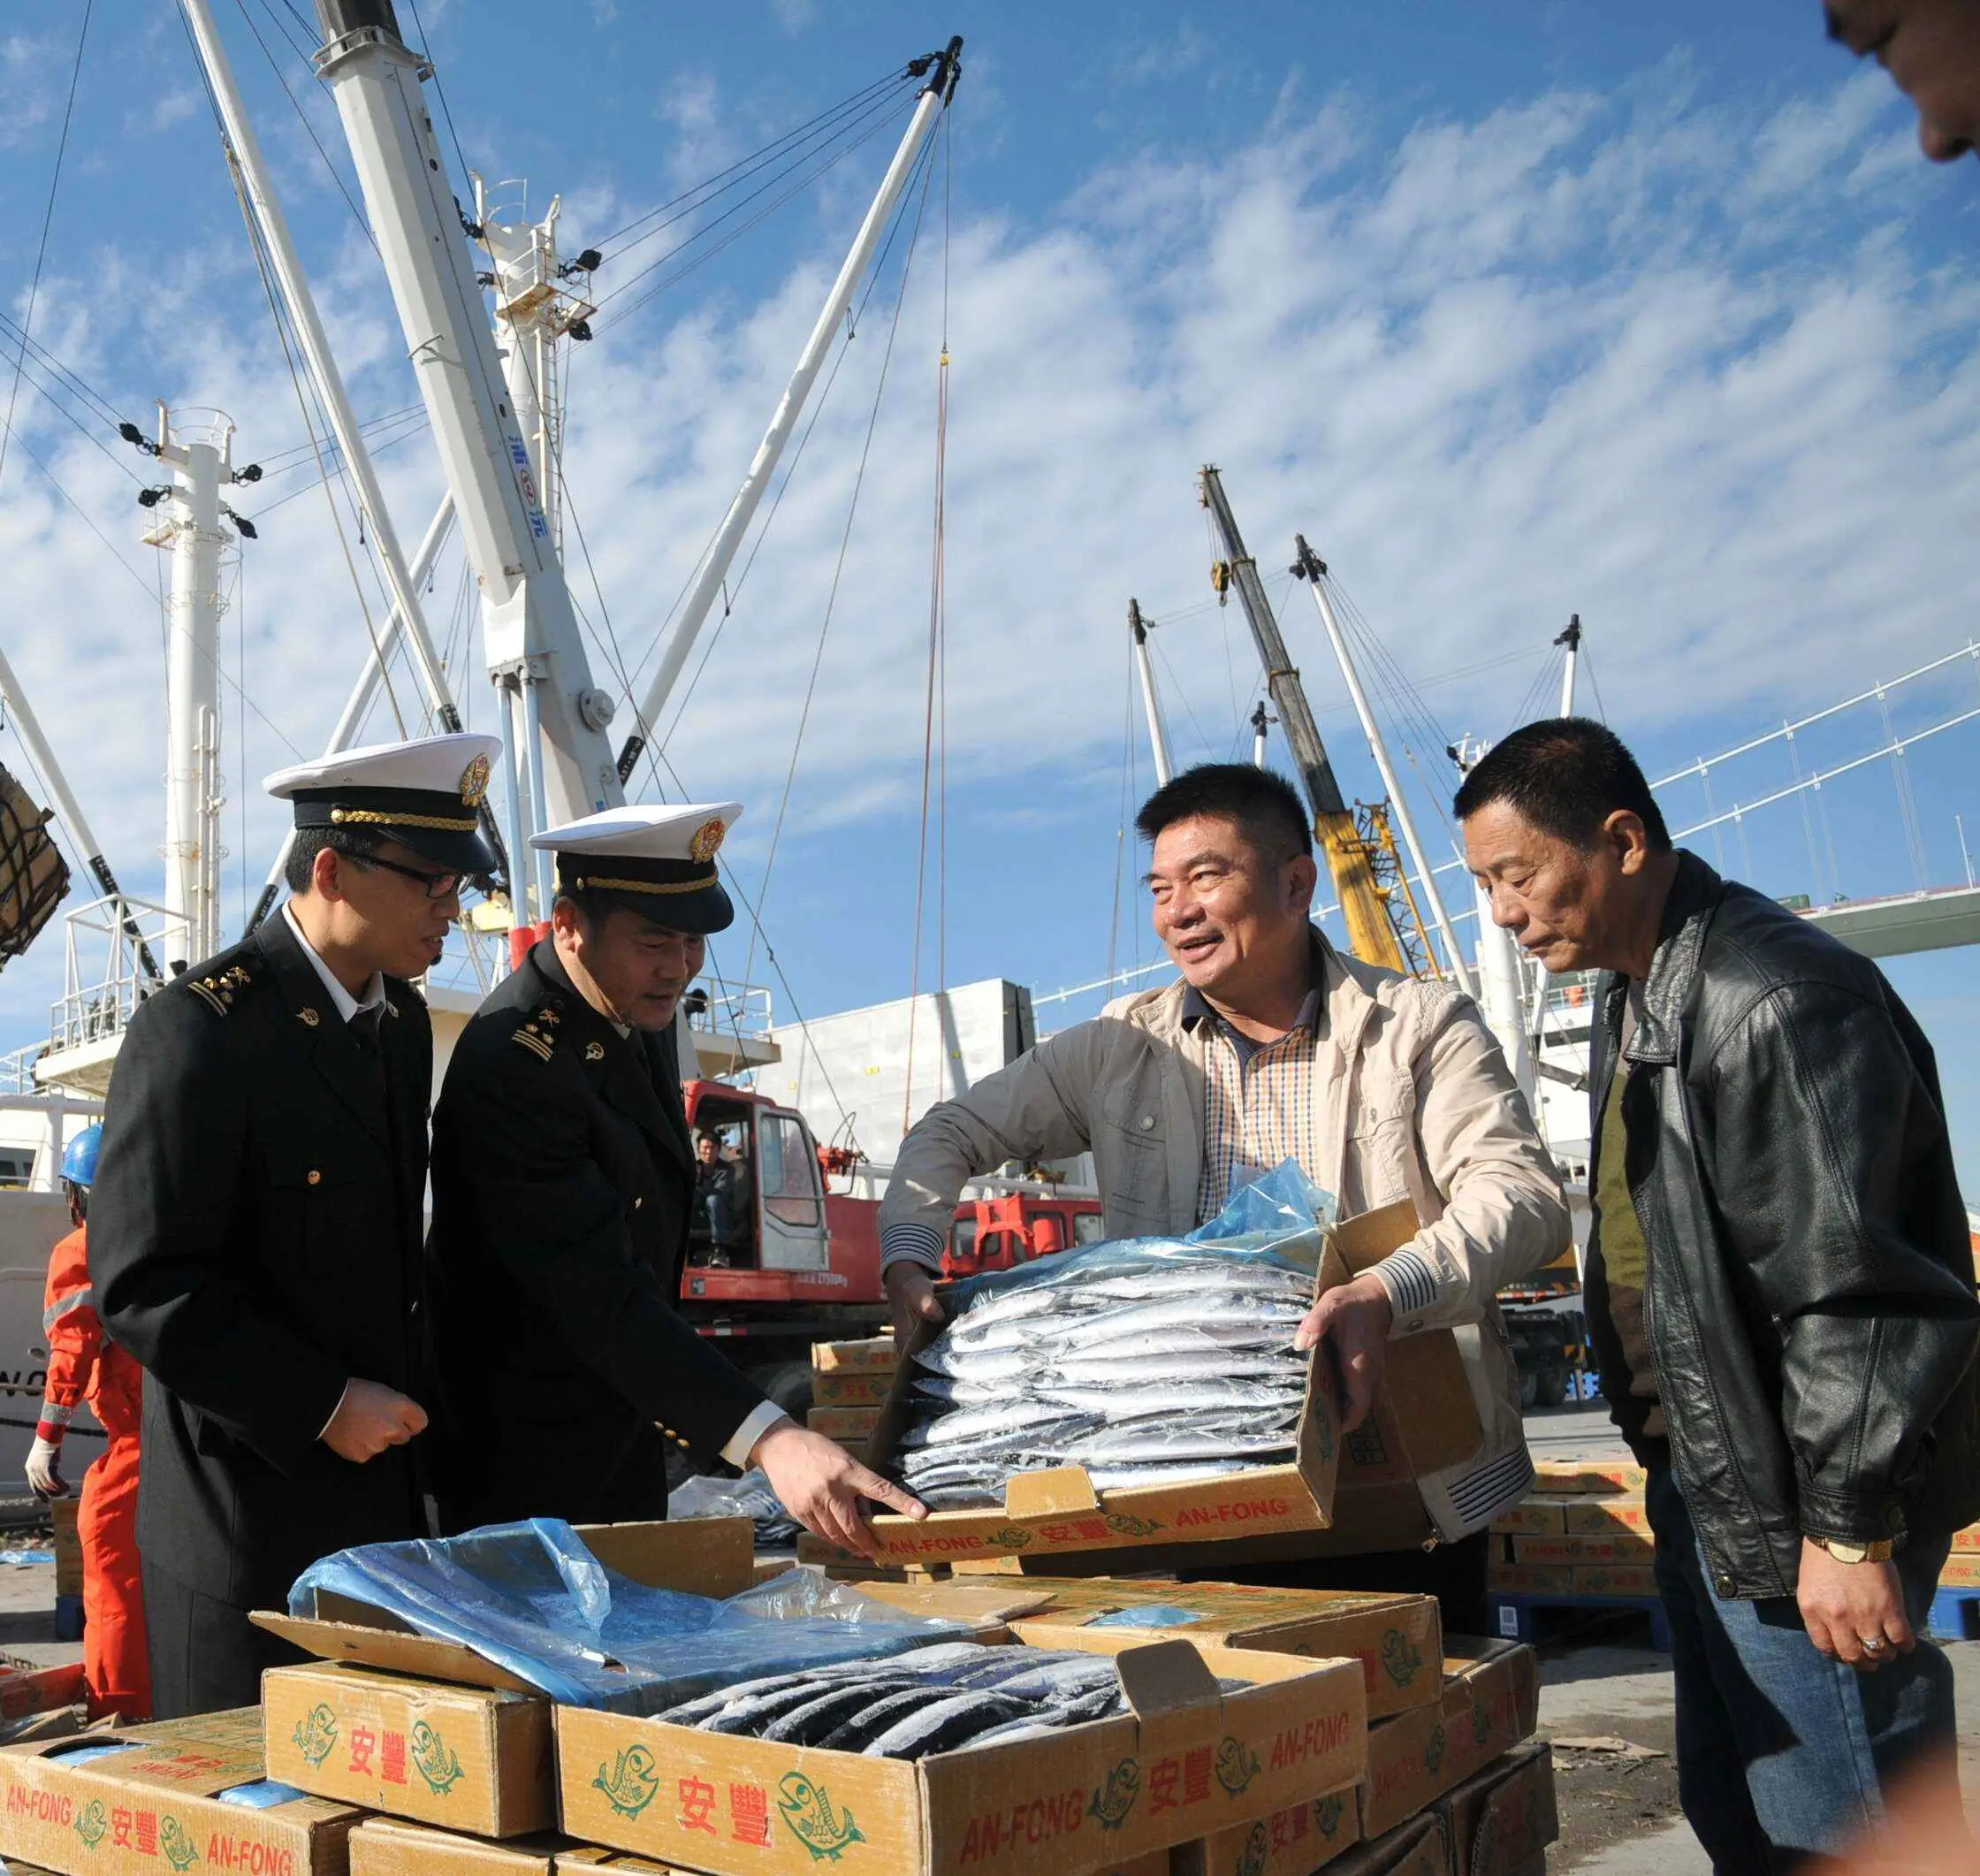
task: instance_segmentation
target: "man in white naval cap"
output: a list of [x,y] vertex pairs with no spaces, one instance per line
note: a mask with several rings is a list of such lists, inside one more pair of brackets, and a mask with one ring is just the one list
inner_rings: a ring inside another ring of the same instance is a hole
[[495,738],[453,735],[353,751],[270,776],[263,786],[294,810],[285,906],[240,942],[177,978],[141,1005],[126,1031],[110,1087],[92,1213],[91,1272],[104,1326],[146,1369],[138,1526],[156,1719],[255,1704],[263,1666],[302,1657],[248,1621],[253,1608],[283,1608],[293,1580],[318,1557],[350,1545],[428,1535],[421,1453],[432,1386],[422,1243],[432,1041],[426,1005],[408,984],[438,961],[465,878],[495,866],[477,828]]
[[435,1120],[435,1246],[449,1301],[442,1323],[441,1363],[463,1438],[451,1446],[444,1509],[450,1529],[539,1514],[591,1523],[664,1517],[669,1453],[761,1468],[789,1512],[824,1538],[872,1553],[862,1496],[917,1515],[918,1503],[855,1462],[835,1443],[797,1426],[697,1335],[675,1310],[697,1178],[683,1105],[673,1024],[682,995],[704,965],[706,939],[734,919],[714,857],[742,808],[733,804],[614,808],[535,836],[532,844],[557,855],[552,929],[482,1005],[453,1054]]

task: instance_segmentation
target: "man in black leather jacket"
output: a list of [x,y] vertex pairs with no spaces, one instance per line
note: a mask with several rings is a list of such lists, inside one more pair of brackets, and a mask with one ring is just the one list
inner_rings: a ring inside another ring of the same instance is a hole
[[1590,1054],[1592,1232],[1585,1296],[1612,1414],[1650,1476],[1657,1575],[1674,1635],[1680,1791],[1687,1814],[1720,1872],[1786,1869],[1877,1825],[1892,1776],[1955,1778],[1951,1667],[1921,1632],[1953,1530],[1980,1514],[1980,1302],[1933,1056],[1917,1025],[1876,967],[1795,914],[1672,847],[1641,769],[1603,725],[1567,718],[1525,726],[1479,762],[1457,797],[1472,872],[1491,896],[1493,918],[1552,973],[1601,970]]

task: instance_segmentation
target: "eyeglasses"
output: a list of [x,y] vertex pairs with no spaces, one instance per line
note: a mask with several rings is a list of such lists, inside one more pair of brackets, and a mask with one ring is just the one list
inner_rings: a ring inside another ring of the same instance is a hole
[[465,875],[460,872],[431,873],[412,868],[374,856],[354,857],[360,866],[386,870],[418,882],[423,887],[425,897],[430,901],[444,899],[458,892]]

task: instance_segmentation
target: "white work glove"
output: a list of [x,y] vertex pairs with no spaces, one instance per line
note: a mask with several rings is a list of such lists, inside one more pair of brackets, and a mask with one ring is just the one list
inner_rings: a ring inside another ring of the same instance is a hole
[[37,1436],[34,1441],[27,1462],[27,1480],[35,1493],[46,1499],[66,1498],[71,1489],[62,1478],[58,1469],[62,1448],[60,1444],[49,1441]]

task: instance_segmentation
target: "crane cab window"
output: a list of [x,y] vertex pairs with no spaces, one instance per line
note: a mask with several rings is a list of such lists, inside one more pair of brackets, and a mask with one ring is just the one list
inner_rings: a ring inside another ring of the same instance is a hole
[[1098,1211],[1083,1211],[1074,1215],[1072,1222],[1075,1246],[1083,1247],[1102,1241],[1105,1234],[1104,1216]]
[[819,1167],[804,1127],[796,1117],[772,1112],[762,1116],[758,1128],[765,1211],[786,1225],[816,1227],[821,1216]]

